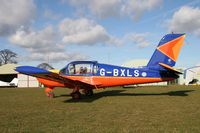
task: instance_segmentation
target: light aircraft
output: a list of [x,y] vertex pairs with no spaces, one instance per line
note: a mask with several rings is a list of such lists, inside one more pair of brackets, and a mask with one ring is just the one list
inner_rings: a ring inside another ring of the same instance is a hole
[[53,72],[35,67],[29,66],[24,66],[16,67],[16,71],[20,73],[37,77],[38,81],[48,87],[45,90],[48,96],[54,96],[53,91],[54,87],[65,87],[69,88],[73,90],[71,94],[73,99],[79,99],[81,96],[80,90],[82,89],[84,94],[87,96],[93,95],[93,89],[105,88],[108,87],[128,85],[150,83],[168,81],[174,80],[182,73],[172,67],[175,66],[181,48],[184,42],[185,34],[175,34],[171,33],[173,34],[168,34],[163,37],[160,41],[156,49],[151,58],[146,66],[138,68],[131,68],[118,66],[99,63],[96,61],[74,61],[70,63],[65,67],[58,72],[60,73]]

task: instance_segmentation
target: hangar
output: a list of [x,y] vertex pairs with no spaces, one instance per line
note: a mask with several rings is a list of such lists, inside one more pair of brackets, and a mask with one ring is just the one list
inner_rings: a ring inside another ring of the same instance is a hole
[[0,67],[0,86],[5,86],[22,87],[39,87],[39,83],[36,78],[22,74],[20,74],[14,70],[17,66],[20,66],[16,64],[6,64],[1,66]]
[[190,68],[189,68],[185,70],[184,74],[185,82],[186,85],[193,84],[198,84],[199,86],[200,82],[200,66],[195,66]]

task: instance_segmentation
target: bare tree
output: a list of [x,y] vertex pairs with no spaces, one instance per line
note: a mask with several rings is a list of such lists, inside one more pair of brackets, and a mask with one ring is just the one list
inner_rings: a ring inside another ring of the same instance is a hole
[[37,67],[47,70],[55,69],[53,67],[47,63],[42,63],[37,66]]
[[17,55],[16,53],[11,51],[12,50],[6,49],[2,50],[0,52],[0,65],[11,63],[17,64],[17,59],[16,61]]

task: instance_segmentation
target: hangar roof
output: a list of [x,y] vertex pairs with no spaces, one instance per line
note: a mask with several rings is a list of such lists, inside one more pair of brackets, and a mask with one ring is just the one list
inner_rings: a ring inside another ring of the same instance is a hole
[[7,64],[0,66],[0,75],[7,74],[16,74],[19,73],[14,70],[15,68],[15,67],[19,66],[16,64]]

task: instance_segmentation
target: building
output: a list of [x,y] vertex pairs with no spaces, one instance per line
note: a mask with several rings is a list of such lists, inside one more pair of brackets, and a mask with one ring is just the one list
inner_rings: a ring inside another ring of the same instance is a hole
[[[14,64],[7,64],[0,66],[0,86],[7,86],[24,87],[39,87],[39,83],[36,78],[22,74],[19,73],[15,71],[15,68],[20,65]],[[15,83],[12,83],[12,81],[15,81]]]
[[182,73],[183,74],[179,74],[179,78],[173,80],[168,82],[168,85],[184,85],[185,84],[184,75],[184,70],[185,69],[181,68],[176,69]]
[[185,70],[184,74],[185,82],[186,85],[193,84],[198,84],[199,86],[200,82],[200,66],[195,66],[190,68],[189,68]]

